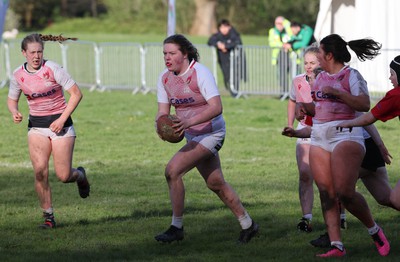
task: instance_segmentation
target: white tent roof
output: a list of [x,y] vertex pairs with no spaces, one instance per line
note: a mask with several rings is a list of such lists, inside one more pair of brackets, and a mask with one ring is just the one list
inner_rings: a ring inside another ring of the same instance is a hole
[[397,29],[398,24],[396,21],[400,7],[400,1],[396,0],[320,0],[320,8],[317,19],[314,35],[317,41],[330,34],[335,33],[341,36],[347,41],[363,38],[372,38],[376,41],[382,43],[382,48],[381,55],[371,61],[359,62],[355,56],[349,64],[354,68],[358,69],[367,81],[369,86],[369,91],[381,91],[385,92],[391,89],[392,87],[389,81],[389,63],[395,56],[400,55],[400,35]]

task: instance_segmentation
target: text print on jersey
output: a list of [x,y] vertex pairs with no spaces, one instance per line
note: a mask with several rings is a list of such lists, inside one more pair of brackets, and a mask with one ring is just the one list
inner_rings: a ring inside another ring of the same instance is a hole
[[55,89],[51,89],[53,90],[43,93],[32,93],[31,95],[27,94],[23,94],[28,98],[26,99],[31,99],[43,97],[50,96],[57,92],[56,91]]
[[180,99],[172,98],[170,99],[170,103],[173,104],[189,104],[194,102],[196,101],[192,98],[194,97],[190,97],[188,98]]

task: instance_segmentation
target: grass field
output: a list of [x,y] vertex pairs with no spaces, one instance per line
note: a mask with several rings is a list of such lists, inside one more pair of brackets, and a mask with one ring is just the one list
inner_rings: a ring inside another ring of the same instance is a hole
[[[279,133],[286,123],[286,103],[270,97],[250,97],[246,99],[233,99],[223,91],[224,114],[227,125],[227,138],[220,154],[225,177],[238,193],[251,216],[260,224],[261,229],[259,237],[252,240],[248,245],[240,246],[236,244],[240,229],[237,220],[212,192],[208,190],[198,173],[193,170],[184,177],[186,188],[185,239],[179,243],[161,244],[154,241],[154,235],[165,230],[171,221],[171,211],[166,183],[163,174],[164,166],[172,155],[182,144],[171,144],[161,141],[154,132],[154,116],[156,112],[156,96],[152,94],[143,95],[120,91],[106,92],[90,92],[84,88],[84,98],[73,116],[77,135],[73,166],[83,165],[93,186],[89,199],[80,199],[75,184],[63,184],[57,181],[51,166],[51,181],[54,205],[58,228],[54,230],[40,230],[36,227],[42,222],[41,212],[33,185],[33,176],[28,154],[26,138],[27,110],[25,100],[19,103],[26,120],[20,125],[13,124],[6,108],[7,87],[0,91],[2,105],[0,112],[0,168],[0,261],[310,261],[317,260],[314,255],[323,251],[312,247],[308,242],[323,233],[324,229],[317,190],[315,188],[314,232],[309,234],[298,232],[296,226],[301,215],[297,192],[298,178],[295,162],[295,140],[283,136]],[[352,215],[348,214],[349,229],[343,232],[343,239],[348,251],[347,259],[353,261],[397,261],[400,256],[399,225],[399,212],[379,206],[359,183],[358,188],[366,197],[376,220],[385,230],[388,238],[392,244],[392,252],[387,258],[380,258],[366,230]],[[378,128],[393,157],[393,164],[388,167],[392,185],[399,179],[399,120],[393,120],[386,123],[378,123]]]

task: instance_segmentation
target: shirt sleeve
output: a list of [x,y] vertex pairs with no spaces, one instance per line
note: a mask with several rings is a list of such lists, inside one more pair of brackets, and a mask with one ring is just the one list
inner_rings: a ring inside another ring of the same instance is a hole
[[166,71],[165,69],[159,76],[157,84],[157,99],[158,103],[169,103],[168,96],[163,84],[162,83],[162,77]]
[[296,97],[295,86],[294,87],[295,82],[293,81],[292,80],[291,90],[290,88],[289,94],[289,98],[294,101],[296,101]]
[[202,64],[196,63],[196,71],[198,72],[197,76],[198,80],[199,89],[205,100],[208,100],[215,96],[220,96],[219,91],[214,77],[208,68]]
[[16,80],[14,75],[12,75],[10,81],[8,96],[10,98],[13,100],[18,101],[20,96],[22,92],[22,91],[19,86],[18,82]]
[[396,116],[400,116],[400,94],[394,95],[389,92],[388,92],[385,97],[380,100],[371,110],[372,115],[377,119],[382,121],[385,122],[388,120],[395,118]]
[[59,65],[51,61],[47,61],[46,64],[52,69],[54,74],[54,78],[57,83],[62,86],[64,90],[67,90],[76,84],[76,83],[65,69]]
[[353,69],[352,70],[350,73],[349,81],[351,94],[356,96],[361,95],[369,95],[367,83],[360,73],[357,70]]
[[305,76],[304,74],[296,77],[293,81],[293,82],[295,93],[296,102],[309,103],[311,103],[313,100],[311,94],[311,88],[308,82],[306,81]]

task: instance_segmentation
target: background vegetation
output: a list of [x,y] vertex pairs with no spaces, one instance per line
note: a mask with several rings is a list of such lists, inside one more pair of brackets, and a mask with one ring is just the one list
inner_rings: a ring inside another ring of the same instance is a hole
[[[131,34],[165,34],[167,15],[167,0],[82,0],[78,1],[72,0],[11,0],[9,16],[6,29],[19,28],[20,31],[34,31],[46,29],[62,33],[77,32],[107,32]],[[241,34],[254,35],[266,35],[269,28],[273,26],[274,20],[277,15],[282,15],[290,19],[314,26],[319,8],[319,0],[287,0],[283,1],[269,0],[214,0],[217,2],[215,14],[216,19],[228,18]],[[187,34],[192,24],[196,9],[195,0],[176,0],[177,32]]]

